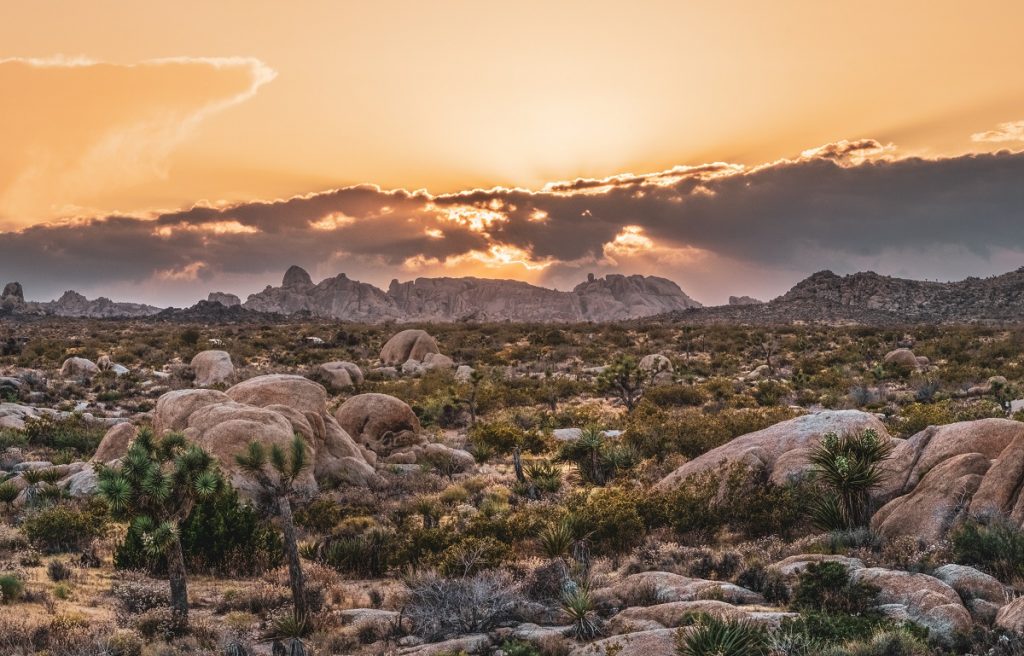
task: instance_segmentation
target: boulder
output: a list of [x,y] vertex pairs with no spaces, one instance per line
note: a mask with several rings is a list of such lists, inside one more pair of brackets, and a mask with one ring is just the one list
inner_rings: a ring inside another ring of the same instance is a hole
[[448,356],[438,353],[427,353],[424,357],[422,361],[423,368],[429,370],[436,369],[449,370],[455,367],[454,361]]
[[68,476],[60,481],[60,485],[65,488],[70,496],[76,498],[88,497],[93,495],[98,491],[99,487],[98,475],[92,467],[87,467],[79,471]]
[[343,391],[361,385],[364,381],[364,377],[360,368],[352,362],[342,361],[333,361],[319,365],[316,372],[318,379],[322,381],[329,390],[336,391]]
[[792,576],[797,575],[803,571],[811,564],[826,562],[836,562],[845,566],[849,572],[864,567],[863,562],[859,559],[839,555],[827,554],[801,554],[788,557],[770,566],[770,569],[784,576]]
[[403,450],[407,447],[423,443],[423,438],[419,435],[421,428],[418,419],[413,411],[406,403],[395,397],[378,393],[368,393],[354,396],[345,401],[335,412],[335,417],[339,425],[357,442],[380,456],[388,456],[394,451]]
[[115,425],[107,431],[98,446],[92,460],[101,463],[107,463],[122,457],[126,454],[132,441],[134,440],[138,433],[136,426],[128,422],[124,422]]
[[471,367],[467,365],[460,365],[456,370],[454,377],[455,380],[460,383],[470,383],[475,370]]
[[86,358],[76,357],[72,357],[65,360],[61,367],[60,374],[63,379],[87,380],[98,374],[100,370],[96,364]]
[[569,652],[569,656],[605,656],[610,653],[619,656],[675,656],[679,653],[676,648],[676,638],[678,629],[669,629],[654,629],[617,635],[595,641],[588,644],[579,645]]
[[919,368],[919,362],[913,351],[907,348],[900,348],[891,351],[886,354],[883,359],[883,366],[896,369],[902,369],[907,370]]
[[187,389],[167,392],[158,398],[153,415],[154,430],[158,436],[167,431],[182,431],[187,427],[189,416],[202,407],[230,401],[230,397],[220,391],[200,389]]
[[214,291],[216,292],[210,292],[207,300],[211,303],[218,303],[226,307],[233,307],[241,305],[241,300],[237,295],[229,293]]
[[965,603],[973,599],[979,599],[1002,606],[1007,601],[1007,588],[995,578],[972,567],[956,564],[948,564],[938,568],[933,572],[933,576],[942,581],[954,589]]
[[900,536],[911,536],[929,542],[938,542],[967,507],[962,500],[970,499],[979,486],[990,465],[989,461],[983,454],[969,453],[955,456],[943,461],[925,475],[919,484],[909,493],[896,498],[886,504],[875,513],[871,521],[872,530],[889,539]]
[[234,368],[229,354],[221,350],[207,350],[199,353],[193,358],[190,365],[195,375],[195,385],[199,387],[207,387],[226,382],[234,375]]
[[949,641],[955,633],[971,629],[971,616],[954,589],[938,579],[924,574],[876,568],[867,568],[853,571],[851,581],[871,584],[879,588],[877,600],[880,605],[893,605],[901,607],[909,620],[928,629],[930,634],[942,641]]
[[396,334],[387,341],[380,352],[380,359],[385,366],[395,366],[400,365],[410,359],[422,362],[428,353],[440,353],[435,340],[426,331],[415,329],[407,329]]
[[709,471],[720,471],[723,466],[738,464],[766,470],[772,482],[781,484],[803,475],[811,468],[807,458],[810,448],[817,444],[824,435],[829,433],[860,432],[871,428],[883,439],[891,439],[885,427],[875,415],[855,410],[831,410],[801,416],[734,439],[684,464],[659,482],[656,488],[662,491],[673,488],[689,477]]
[[302,413],[321,413],[326,411],[327,400],[328,396],[325,387],[302,376],[286,374],[269,374],[252,378],[234,385],[225,392],[229,398],[239,403],[261,407],[272,405],[283,405]]
[[646,629],[683,627],[695,614],[707,614],[722,618],[741,621],[748,619],[748,613],[741,608],[725,602],[716,600],[694,600],[692,601],[679,601],[657,604],[650,606],[639,606],[626,608],[612,618],[609,623],[609,628],[615,633],[623,633]]
[[657,598],[664,603],[679,601],[692,601],[712,598],[734,604],[764,604],[764,598],[759,594],[728,582],[716,581],[688,577],[669,572],[651,571],[633,574],[610,586],[596,591],[594,597],[611,601],[615,605],[623,606],[643,591],[654,590]]
[[666,356],[659,354],[650,354],[645,356],[640,360],[638,365],[641,370],[651,374],[662,372],[673,372],[673,366],[671,362]]
[[1004,605],[998,612],[995,621],[996,626],[1005,630],[1019,635],[1024,633],[1024,597],[1019,597]]

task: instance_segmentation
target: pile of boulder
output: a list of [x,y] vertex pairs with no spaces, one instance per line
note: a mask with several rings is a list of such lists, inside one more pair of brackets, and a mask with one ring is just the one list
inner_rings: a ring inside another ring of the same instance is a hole
[[434,338],[425,331],[417,329],[406,329],[392,336],[381,349],[380,356],[382,367],[380,371],[386,375],[390,373],[393,375],[399,371],[403,374],[416,376],[433,369],[452,369],[456,366],[451,358],[441,353]]

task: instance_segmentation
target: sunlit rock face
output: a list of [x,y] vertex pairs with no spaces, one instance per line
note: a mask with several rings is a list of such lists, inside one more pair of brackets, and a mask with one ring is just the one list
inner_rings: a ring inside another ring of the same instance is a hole
[[313,284],[307,272],[294,265],[288,270],[280,287],[271,287],[250,296],[244,305],[247,309],[280,314],[307,312],[315,316],[374,321],[390,319],[414,321],[457,321],[461,320],[566,322],[581,321],[608,321],[635,318],[701,306],[671,281],[657,277],[610,275],[603,278],[590,277],[570,292],[548,289],[519,281],[472,278],[421,278],[403,283],[393,281],[386,292],[366,283],[351,280],[343,274]]

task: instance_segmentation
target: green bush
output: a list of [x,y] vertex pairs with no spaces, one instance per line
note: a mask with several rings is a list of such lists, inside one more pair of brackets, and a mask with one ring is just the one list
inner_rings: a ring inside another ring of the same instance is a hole
[[[254,575],[278,565],[283,559],[283,549],[279,535],[253,508],[240,502],[236,490],[225,486],[220,492],[199,502],[181,525],[182,548],[189,571],[233,575]],[[154,574],[166,572],[166,560],[162,556],[155,560],[147,554],[141,535],[131,529],[115,552],[114,561],[116,567],[122,569],[147,569]]]
[[24,591],[24,583],[21,578],[14,574],[0,574],[0,603],[6,604],[16,602],[22,595]]
[[62,418],[46,416],[26,420],[24,431],[28,443],[34,446],[51,448],[57,451],[70,450],[81,457],[92,457],[106,430],[99,424],[90,424],[81,415],[73,414]]
[[34,547],[48,553],[78,551],[84,548],[92,540],[105,534],[109,520],[109,514],[105,505],[96,498],[82,503],[66,502],[32,511],[25,519],[21,529]]
[[764,628],[754,623],[721,618],[705,614],[698,616],[692,628],[687,632],[680,631],[677,635],[677,646],[676,651],[679,656],[762,656],[767,653],[767,636]]
[[952,545],[955,562],[971,565],[988,572],[1005,583],[1015,582],[1024,576],[1024,530],[1004,516],[994,515],[981,518],[970,518],[954,529],[949,538]]
[[861,582],[853,582],[847,569],[842,563],[834,562],[810,563],[800,575],[792,595],[792,606],[798,609],[816,611],[827,613],[856,614],[866,613],[872,606],[878,591],[877,587]]
[[596,488],[589,492],[576,492],[564,504],[569,510],[568,521],[577,540],[587,539],[594,554],[599,555],[624,553],[640,544],[646,534],[647,526],[644,515],[647,502],[640,493],[619,488]]

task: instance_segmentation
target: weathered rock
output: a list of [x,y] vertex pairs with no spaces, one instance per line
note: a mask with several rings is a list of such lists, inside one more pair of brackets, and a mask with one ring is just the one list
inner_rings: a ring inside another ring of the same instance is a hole
[[863,568],[863,562],[859,559],[839,555],[827,554],[802,554],[788,557],[770,566],[771,569],[784,576],[791,576],[796,575],[806,569],[809,565],[824,562],[835,562],[844,565],[848,571]]
[[407,404],[392,396],[376,393],[355,395],[347,400],[334,413],[339,425],[357,442],[381,456],[386,456],[394,451],[422,443],[423,439],[419,434],[421,429],[420,424],[415,414]]
[[167,431],[183,431],[187,426],[189,417],[197,410],[205,406],[231,401],[230,397],[220,391],[199,389],[189,389],[171,391],[161,396],[157,401],[153,416],[154,430],[158,436]]
[[911,349],[901,348],[888,352],[883,359],[883,366],[898,369],[917,369],[919,365],[917,358]]
[[1011,632],[1018,634],[1024,634],[1024,597],[1018,597],[1005,605],[998,611],[995,622],[996,626]]
[[570,652],[570,656],[604,656],[611,653],[617,656],[676,656],[676,636],[679,629],[655,629],[622,634],[601,639],[590,643],[577,646]]
[[962,500],[968,499],[975,493],[990,465],[989,459],[978,453],[969,453],[955,456],[944,461],[926,474],[919,484],[909,493],[894,499],[877,511],[871,521],[871,529],[888,538],[907,535],[931,542],[939,541],[952,524],[967,509]]
[[936,578],[923,574],[875,568],[854,570],[850,578],[855,582],[863,582],[879,587],[877,602],[883,605],[895,604],[904,607],[907,615],[911,621],[929,629],[930,635],[947,642],[956,632],[967,630],[971,627],[971,617],[954,589]]
[[96,364],[86,358],[76,357],[72,357],[65,360],[60,371],[61,377],[66,379],[87,380],[98,374],[100,370]]
[[409,360],[423,361],[426,355],[431,353],[438,354],[439,350],[433,337],[423,330],[409,329],[397,333],[386,342],[380,353],[380,360],[385,365],[398,366]]
[[491,646],[492,642],[489,636],[481,633],[468,635],[440,642],[421,645],[401,650],[399,653],[403,656],[438,656],[463,653],[471,655],[485,654]]
[[[609,623],[609,628],[615,633],[621,633],[660,628],[673,628],[685,625],[696,614],[707,614],[721,618],[740,621],[748,619],[748,614],[740,607],[719,600],[695,600],[691,601],[679,601],[657,604],[650,606],[639,606],[626,608],[612,618]],[[652,622],[657,626],[650,626]]]
[[473,374],[475,370],[471,367],[467,365],[460,365],[455,371],[454,378],[457,382],[464,383],[469,383],[472,379]]
[[467,471],[475,465],[475,460],[471,453],[459,449],[455,449],[439,443],[430,443],[413,449],[417,454],[417,462],[427,463],[457,472]]
[[207,387],[226,382],[234,375],[234,368],[229,354],[221,350],[207,350],[199,353],[193,358],[190,365],[195,375],[195,385],[199,387]]
[[66,488],[69,495],[75,498],[80,498],[90,496],[94,494],[98,491],[99,487],[98,475],[92,467],[88,467],[72,474],[60,481],[60,485]]
[[688,477],[737,463],[754,468],[765,468],[772,482],[782,484],[805,474],[810,466],[807,458],[810,448],[817,444],[824,435],[829,433],[860,432],[871,428],[883,439],[890,439],[885,427],[875,415],[854,410],[837,410],[805,415],[736,438],[684,464],[657,484],[656,489],[663,490],[674,488]]
[[343,391],[363,384],[364,377],[361,369],[355,363],[344,361],[333,361],[319,365],[317,372],[318,378],[330,389],[334,391]]
[[327,393],[323,386],[302,376],[285,374],[269,374],[252,378],[234,385],[226,391],[226,395],[236,402],[261,407],[272,405],[283,405],[303,413],[320,413],[326,411]]
[[111,427],[103,437],[92,459],[97,462],[106,463],[124,456],[127,452],[131,443],[136,437],[138,433],[137,427],[127,421]]
[[677,601],[692,601],[712,598],[734,604],[758,604],[764,602],[764,598],[759,594],[730,583],[688,577],[668,572],[651,571],[633,574],[608,587],[595,591],[595,597],[611,599],[622,606],[641,592],[646,592],[653,589],[658,599],[665,603]]
[[659,354],[650,354],[643,357],[639,362],[638,367],[643,371],[650,373],[669,372],[673,372],[673,366],[671,362],[666,356]]
[[972,599],[981,599],[1001,606],[1007,602],[1007,588],[995,578],[972,567],[956,564],[947,564],[935,570],[932,575],[942,581],[954,589],[965,603]]
[[424,357],[422,363],[424,368],[429,370],[434,369],[449,370],[455,367],[454,361],[449,357],[445,355],[437,353],[428,353]]
[[207,300],[211,303],[218,303],[226,307],[232,307],[239,306],[241,302],[240,298],[234,294],[222,292],[210,292]]

